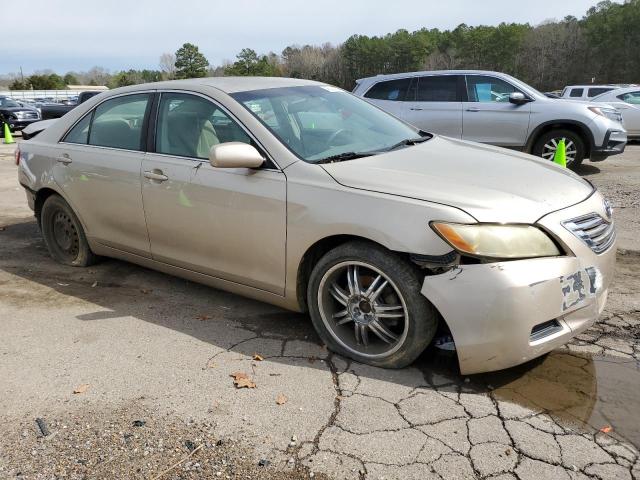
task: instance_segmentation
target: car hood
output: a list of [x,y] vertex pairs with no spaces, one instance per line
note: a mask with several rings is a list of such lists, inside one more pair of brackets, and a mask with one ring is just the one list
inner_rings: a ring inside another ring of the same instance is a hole
[[593,187],[574,173],[557,165],[533,156],[500,148],[438,136],[419,145],[387,153],[353,160],[321,165],[339,183],[348,187],[418,199],[452,206],[464,210],[480,222],[504,222],[533,223],[546,214],[578,203],[592,194]]
[[36,111],[37,113],[37,109],[28,107],[24,107],[18,106],[20,107],[0,107],[1,111],[14,113],[19,112],[31,112]]

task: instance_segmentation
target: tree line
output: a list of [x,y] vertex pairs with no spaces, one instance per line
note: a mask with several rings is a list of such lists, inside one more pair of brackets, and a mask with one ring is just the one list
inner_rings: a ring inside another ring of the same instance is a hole
[[337,46],[328,43],[321,45],[290,45],[280,53],[259,54],[251,48],[243,48],[234,61],[212,67],[196,45],[187,43],[174,53],[163,53],[157,70],[126,70],[111,74],[97,66],[87,72],[69,72],[63,76],[47,71],[34,74],[23,80],[15,78],[9,87],[13,89],[54,89],[77,83],[107,85],[111,88],[166,79],[232,75],[284,76],[319,80],[351,90],[358,78],[380,74],[422,70],[453,69],[484,69],[508,73],[542,90],[552,90],[568,84],[585,83],[640,83],[640,0],[627,0],[619,4],[606,0],[590,8],[581,19],[571,16],[533,26],[529,24],[503,23],[496,26],[470,26],[462,23],[453,30],[423,29],[412,32],[401,30],[381,36],[353,35]]

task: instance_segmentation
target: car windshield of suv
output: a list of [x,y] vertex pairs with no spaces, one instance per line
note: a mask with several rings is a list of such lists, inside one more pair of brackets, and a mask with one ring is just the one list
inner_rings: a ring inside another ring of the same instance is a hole
[[20,105],[16,102],[8,98],[0,98],[0,107],[9,108],[20,107]]
[[234,93],[232,97],[245,107],[281,141],[300,158],[311,163],[335,160],[346,160],[379,153],[430,138],[427,134],[415,129],[368,103],[340,89],[328,86],[306,86],[275,88]]

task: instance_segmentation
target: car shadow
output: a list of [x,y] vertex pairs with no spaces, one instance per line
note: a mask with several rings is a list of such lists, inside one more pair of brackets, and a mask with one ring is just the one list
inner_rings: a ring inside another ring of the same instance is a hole
[[601,172],[601,169],[597,166],[591,163],[583,163],[577,168],[576,173],[582,176],[586,176],[593,175],[597,174]]
[[[272,355],[264,354],[266,360],[293,364],[293,356],[300,367],[300,356],[309,360],[303,363],[304,368],[325,368],[328,363],[336,374],[348,370],[360,377],[417,389],[432,389],[460,393],[491,394],[494,400],[508,402],[538,412],[546,412],[568,420],[591,424],[599,422],[602,417],[598,391],[617,388],[611,382],[611,372],[602,377],[599,360],[558,351],[520,366],[503,371],[469,376],[460,375],[455,354],[439,351],[431,346],[409,369],[387,370],[361,365],[325,351],[307,315],[289,312],[272,306],[117,260],[105,259],[97,265],[84,269],[59,265],[49,257],[34,219],[24,219],[5,226],[0,233],[0,270],[6,272],[3,289],[11,282],[22,282],[23,293],[13,298],[13,286],[0,299],[0,303],[16,302],[26,307],[31,302],[38,302],[40,308],[50,302],[52,308],[61,308],[61,301],[86,302],[96,305],[96,311],[78,315],[77,319],[88,322],[98,322],[112,318],[131,317],[189,335],[220,349],[250,356],[257,352],[267,352],[274,341],[282,341],[282,350]],[[62,295],[38,295],[37,290],[43,286]],[[245,331],[243,336],[235,338],[229,327],[231,323],[237,331]],[[289,357],[283,353],[295,342],[295,354]],[[605,412],[610,424],[616,413]],[[252,332],[250,344],[246,342],[246,330]],[[326,362],[315,361],[326,356]]]

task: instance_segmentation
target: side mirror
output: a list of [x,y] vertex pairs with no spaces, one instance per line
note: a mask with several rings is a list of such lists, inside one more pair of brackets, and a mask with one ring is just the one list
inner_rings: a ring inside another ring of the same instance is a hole
[[227,142],[212,146],[209,153],[209,161],[212,166],[218,168],[257,168],[261,166],[265,160],[260,154],[255,147],[245,143],[239,142]]
[[519,92],[512,92],[509,96],[509,102],[513,104],[520,105],[527,103],[529,100],[523,93]]

